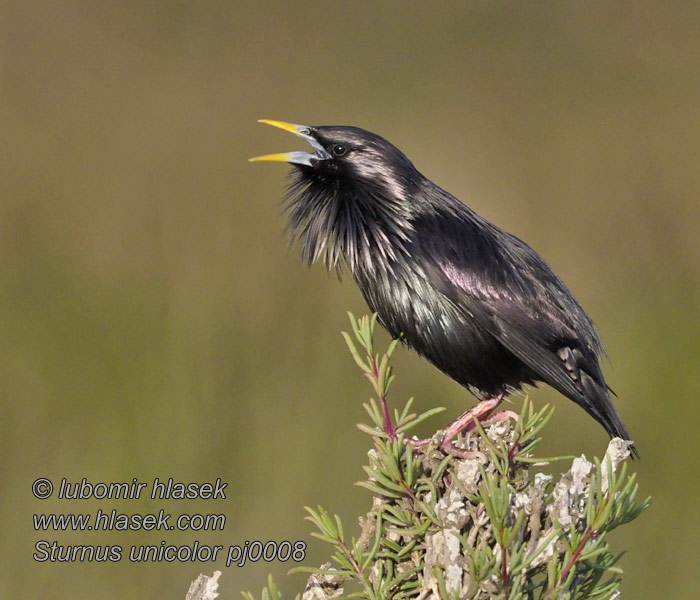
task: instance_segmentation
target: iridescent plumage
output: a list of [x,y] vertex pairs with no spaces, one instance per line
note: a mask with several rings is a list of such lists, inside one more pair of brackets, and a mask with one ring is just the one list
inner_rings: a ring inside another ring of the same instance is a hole
[[305,137],[313,146],[314,154],[299,152],[261,157],[265,160],[284,160],[294,165],[286,201],[291,239],[299,241],[303,260],[309,264],[322,260],[330,269],[338,269],[344,261],[370,307],[387,330],[481,399],[501,397],[525,384],[545,382],[581,406],[613,436],[629,439],[629,435],[614,405],[599,365],[602,346],[593,322],[542,258],[524,242],[490,223],[421,174],[401,151],[379,136],[355,127],[335,126],[306,127],[269,122]]

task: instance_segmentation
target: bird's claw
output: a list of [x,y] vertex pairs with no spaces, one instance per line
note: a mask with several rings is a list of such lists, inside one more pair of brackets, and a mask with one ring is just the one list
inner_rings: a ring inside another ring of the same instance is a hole
[[446,454],[448,454],[463,460],[470,460],[477,459],[484,463],[487,463],[487,458],[484,452],[468,450],[461,448],[449,441],[443,441],[440,445],[440,449]]

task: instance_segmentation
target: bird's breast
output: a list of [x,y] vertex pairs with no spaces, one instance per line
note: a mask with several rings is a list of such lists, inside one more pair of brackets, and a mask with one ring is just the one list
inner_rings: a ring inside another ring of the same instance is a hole
[[[462,312],[447,298],[432,286],[428,278],[419,270],[396,267],[388,270],[361,270],[353,275],[370,309],[378,314],[380,322],[394,338],[400,337],[402,341],[459,383],[469,388],[475,388],[489,394],[501,392],[505,386],[517,387],[530,379],[520,362],[474,320]],[[494,369],[494,364],[502,365],[502,369]]]

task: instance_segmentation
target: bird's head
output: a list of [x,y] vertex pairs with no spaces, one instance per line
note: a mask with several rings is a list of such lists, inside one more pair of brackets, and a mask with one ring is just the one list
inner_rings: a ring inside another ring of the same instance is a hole
[[264,119],[259,121],[290,132],[307,141],[314,152],[297,151],[267,155],[251,158],[250,161],[265,161],[286,162],[297,166],[307,178],[317,177],[336,180],[336,182],[349,186],[364,186],[375,187],[380,184],[390,187],[394,193],[404,194],[407,190],[401,188],[410,186],[420,175],[406,156],[388,141],[378,135],[356,127],[348,126],[307,126]]
[[352,272],[358,267],[375,268],[380,258],[385,264],[402,251],[411,231],[411,217],[417,190],[424,178],[404,154],[385,139],[373,133],[352,126],[308,126],[269,120],[260,120],[265,123],[293,133],[310,143],[312,152],[296,151],[254,157],[251,161],[285,162],[294,165],[287,202],[292,238],[301,238],[303,259],[310,264],[322,258],[329,268],[338,266],[339,256],[344,255]]

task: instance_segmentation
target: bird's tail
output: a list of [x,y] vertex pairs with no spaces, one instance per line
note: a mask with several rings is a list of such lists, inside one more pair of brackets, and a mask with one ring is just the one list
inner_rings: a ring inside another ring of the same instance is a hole
[[[601,424],[611,437],[618,437],[631,442],[630,436],[622,420],[611,399],[607,389],[599,384],[586,373],[582,370],[581,375],[581,382],[583,386],[585,395],[584,406],[585,410]],[[635,444],[631,444],[630,449],[633,456],[638,459],[641,458]]]

